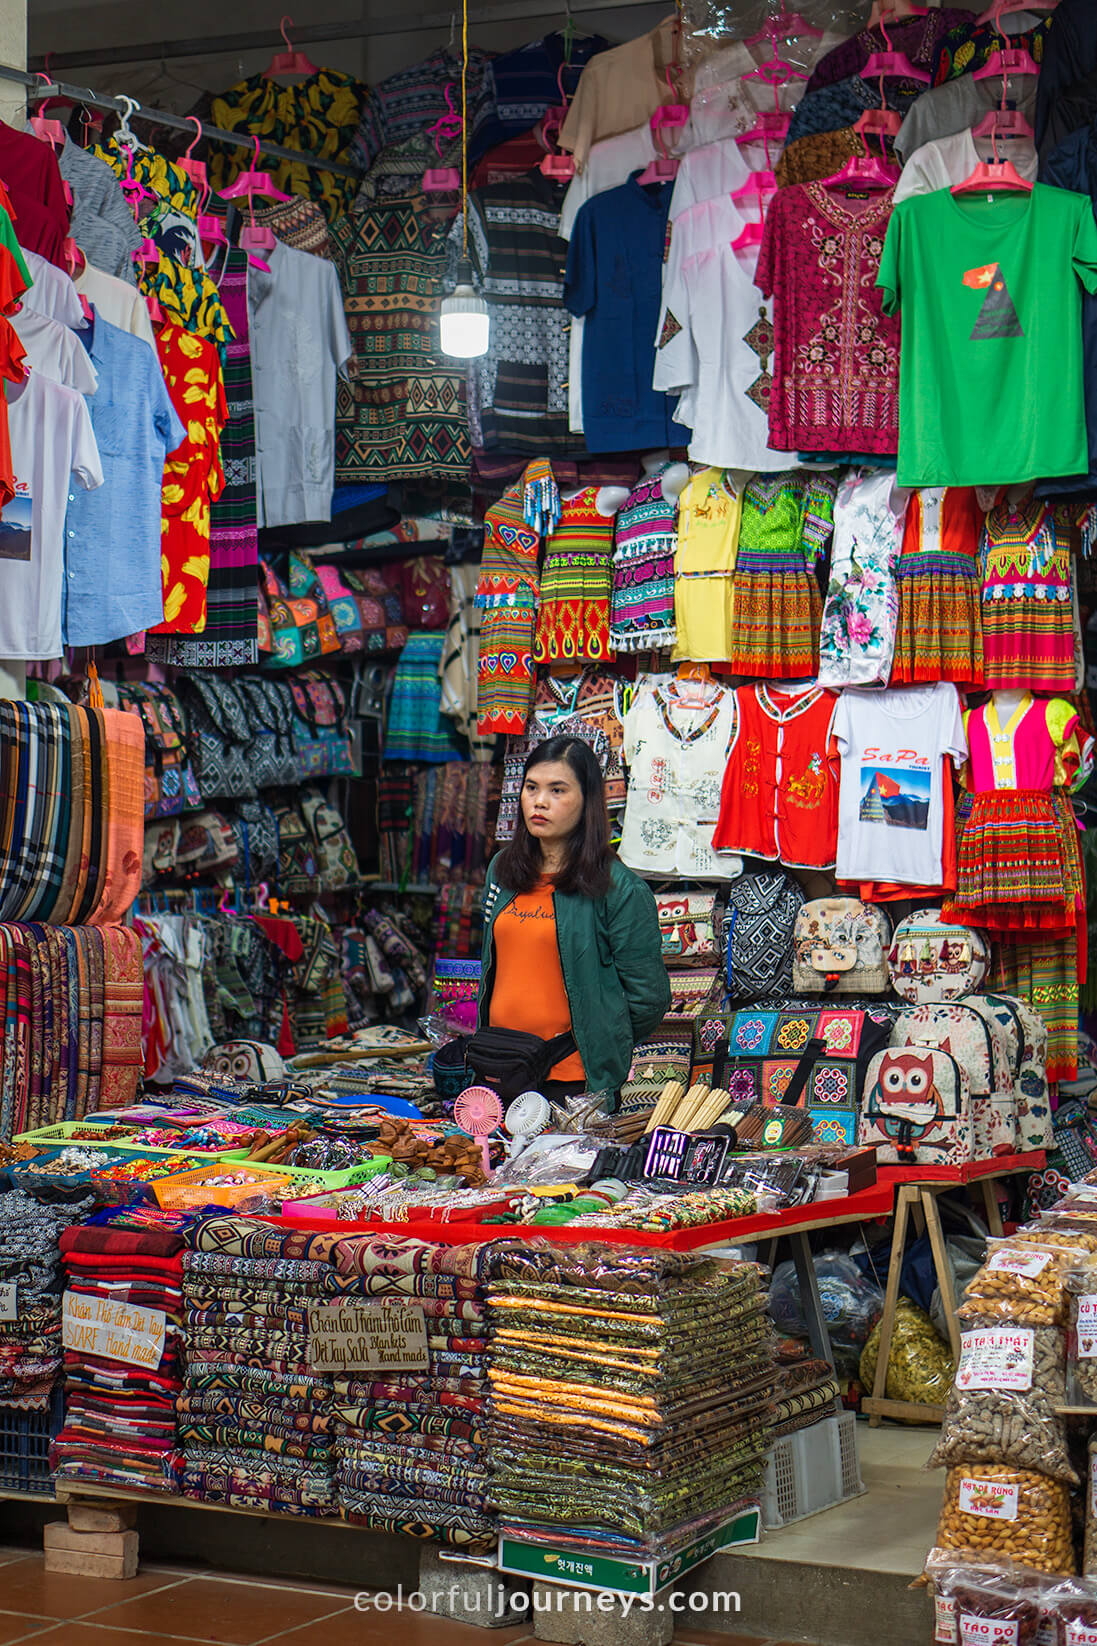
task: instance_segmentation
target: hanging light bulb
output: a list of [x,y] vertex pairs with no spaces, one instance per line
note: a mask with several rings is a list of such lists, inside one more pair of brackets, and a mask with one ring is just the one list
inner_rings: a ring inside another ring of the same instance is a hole
[[443,353],[454,358],[469,359],[483,356],[487,351],[489,339],[489,312],[485,299],[474,289],[471,263],[468,256],[467,103],[468,29],[468,0],[463,0],[463,37],[461,86],[462,102],[462,193],[463,233],[462,254],[457,271],[457,283],[452,293],[443,299],[440,308],[440,345]]
[[471,266],[468,258],[462,258],[458,266],[458,281],[452,293],[443,299],[440,308],[440,335],[442,352],[453,357],[466,359],[479,357],[487,352],[489,337],[489,315],[486,303],[473,287]]

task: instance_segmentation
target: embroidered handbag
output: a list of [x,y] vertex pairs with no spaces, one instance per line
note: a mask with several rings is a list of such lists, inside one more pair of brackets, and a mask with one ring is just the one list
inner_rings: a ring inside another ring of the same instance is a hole
[[182,875],[199,878],[215,874],[233,867],[238,861],[239,849],[231,827],[223,814],[210,808],[185,817],[180,821],[175,853],[175,866]]
[[267,562],[260,559],[261,576],[274,651],[265,663],[268,668],[298,668],[322,656],[340,651],[339,638],[322,589],[317,585],[312,595],[300,598],[293,596]]
[[119,683],[117,689],[119,707],[132,709],[140,715],[145,733],[145,761],[144,810],[146,819],[172,816],[201,806],[202,799],[189,759],[183,713],[175,694],[165,686],[146,683]]
[[816,1109],[841,1111],[848,1117],[860,1103],[866,1071],[871,1058],[890,1043],[897,1007],[880,1001],[842,1003],[831,1007],[820,1006],[817,1000],[771,999],[724,1014],[703,1012],[695,1025],[693,1080],[709,1079],[713,1087],[725,1086],[736,1100],[781,1104],[806,1049],[813,1043],[818,1047],[806,1084],[804,1102],[813,1115]]
[[780,871],[743,874],[726,887],[726,908],[721,929],[729,999],[748,999],[764,995],[791,991],[795,921],[805,897],[796,880]]
[[277,875],[278,887],[283,894],[306,893],[320,889],[318,859],[312,835],[297,804],[287,804],[274,808],[278,830],[278,860]]
[[896,1018],[892,1047],[913,1044],[941,1048],[963,1065],[967,1073],[971,1092],[975,1096],[988,1095],[1013,1096],[1013,1068],[1006,1031],[1001,1024],[966,1000],[909,1007]]
[[240,875],[246,885],[252,885],[263,879],[274,878],[278,865],[278,822],[275,812],[260,800],[240,802],[229,821],[239,850]]
[[307,674],[292,678],[290,683],[293,702],[292,729],[295,760],[301,778],[355,775],[356,770],[352,740],[346,725],[347,702],[342,686],[335,680]]
[[957,1164],[974,1159],[970,1091],[966,1068],[953,1056],[931,1047],[909,1045],[888,1048],[875,1056],[867,1069],[865,1097],[859,1129],[860,1145],[875,1147],[878,1161],[885,1164]]
[[284,1062],[274,1046],[253,1040],[234,1040],[216,1045],[207,1053],[203,1061],[203,1069],[245,1083],[262,1083],[267,1081],[284,1079],[287,1073]]
[[889,985],[886,956],[891,936],[890,922],[882,909],[850,898],[825,898],[803,904],[796,918],[794,937],[793,987],[796,992],[827,994],[886,993]]
[[688,969],[716,966],[720,957],[718,948],[719,910],[716,894],[699,892],[665,893],[656,893],[656,906],[661,935],[663,960],[668,969]]
[[890,979],[895,992],[911,1004],[950,1001],[979,988],[985,978],[989,963],[989,951],[983,936],[974,929],[944,921],[936,909],[923,909],[914,912],[896,927],[887,958]]
[[363,651],[371,653],[400,650],[407,642],[409,631],[405,623],[401,592],[384,575],[378,567],[342,571],[345,584],[354,596],[360,613],[363,635]]
[[1003,994],[974,994],[964,995],[960,1004],[970,1007],[984,1017],[1005,1040],[1013,1092],[1016,1129],[1016,1145],[1019,1152],[1050,1148],[1053,1144],[1049,1090],[1046,1071],[1047,1026],[1027,1001]]
[[293,743],[293,698],[285,681],[241,674],[234,683],[244,708],[250,732],[250,753],[255,784],[258,789],[292,786],[298,782],[300,776]]
[[994,1015],[976,1007],[971,1001],[919,1005],[906,1011],[897,1019],[892,1040],[893,1049],[929,1047],[944,1052],[963,1068],[970,1094],[973,1158],[988,1158],[994,1154],[1012,1152],[1016,1142],[1016,1115],[1010,1042],[1006,1029]]
[[318,864],[318,871],[326,888],[334,889],[356,882],[360,877],[359,865],[342,817],[317,788],[302,790],[299,799],[300,808],[314,845]]
[[180,679],[177,689],[185,710],[195,775],[203,801],[221,798],[253,798],[256,793],[250,758],[251,730],[243,699],[233,683],[211,676],[195,674]]
[[315,566],[310,557],[299,551],[291,551],[288,564],[288,581],[290,593],[294,598],[317,598],[317,590],[331,615],[343,653],[351,655],[363,649],[362,621],[361,614],[352,592],[343,581],[338,569],[331,565]]

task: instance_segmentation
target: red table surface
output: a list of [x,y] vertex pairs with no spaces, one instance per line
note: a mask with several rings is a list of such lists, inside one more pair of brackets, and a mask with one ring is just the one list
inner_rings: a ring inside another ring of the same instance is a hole
[[815,1202],[805,1206],[664,1232],[567,1225],[492,1225],[469,1222],[418,1219],[396,1222],[375,1219],[358,1222],[322,1223],[303,1214],[265,1216],[262,1220],[281,1226],[339,1235],[378,1234],[415,1238],[441,1244],[478,1243],[491,1240],[544,1238],[561,1244],[598,1243],[684,1251],[704,1246],[740,1243],[760,1235],[776,1238],[786,1227],[798,1228],[835,1219],[847,1221],[870,1220],[891,1214],[894,1185],[880,1182],[851,1196]]
[[877,1165],[878,1179],[891,1184],[906,1183],[937,1184],[964,1184],[990,1177],[1042,1170],[1046,1163],[1045,1151],[1032,1151],[1027,1153],[998,1156],[988,1160],[964,1163],[956,1166],[916,1165],[911,1166]]

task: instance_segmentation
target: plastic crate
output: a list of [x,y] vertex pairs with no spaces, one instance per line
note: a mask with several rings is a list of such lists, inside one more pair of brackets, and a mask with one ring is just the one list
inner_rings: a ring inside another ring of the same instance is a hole
[[96,1128],[84,1122],[65,1122],[19,1134],[13,1138],[13,1143],[23,1142],[41,1146],[48,1145],[58,1148],[69,1144],[129,1155],[149,1157],[186,1155],[192,1157],[196,1155],[218,1159],[246,1157],[247,1149],[229,1145],[217,1150],[204,1149],[180,1144],[174,1147],[142,1145],[129,1141],[140,1128],[131,1129],[128,1138],[98,1140],[95,1135]]
[[[261,1167],[255,1167],[256,1178],[244,1184],[217,1184],[209,1181],[218,1174],[218,1169],[211,1165],[198,1170],[174,1175],[156,1180],[151,1186],[158,1204],[165,1209],[181,1210],[198,1209],[209,1204],[229,1208],[237,1207],[262,1194],[271,1194],[295,1181],[289,1175],[275,1171],[262,1172]],[[221,1169],[227,1169],[231,1163],[221,1162]]]
[[51,1441],[61,1429],[63,1418],[63,1390],[58,1386],[53,1392],[48,1409],[44,1411],[23,1411],[0,1405],[0,1492],[29,1492],[52,1495],[52,1480],[49,1462],[49,1452]]
[[776,1529],[810,1516],[863,1493],[857,1453],[856,1418],[851,1412],[827,1417],[777,1442],[767,1456],[761,1493],[763,1524],[768,1529]]
[[[339,1189],[363,1183],[387,1169],[391,1164],[391,1157],[378,1156],[363,1161],[353,1167],[328,1171],[301,1166],[286,1165],[270,1162],[253,1162],[256,1171],[274,1172],[291,1179],[306,1178],[317,1183],[324,1190]],[[237,1157],[236,1164],[244,1164],[243,1157]]]

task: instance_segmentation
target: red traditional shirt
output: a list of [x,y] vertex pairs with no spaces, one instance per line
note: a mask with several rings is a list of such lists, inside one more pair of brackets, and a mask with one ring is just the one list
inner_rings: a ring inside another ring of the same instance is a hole
[[228,414],[217,347],[209,339],[193,334],[172,321],[160,327],[157,340],[159,357],[172,404],[187,430],[187,438],[169,455],[165,465],[162,493],[162,571],[165,620],[149,633],[199,634],[206,626],[206,597],[210,559],[210,504],[221,496],[225,483],[218,445]]
[[831,868],[836,860],[838,809],[838,770],[831,746],[831,726],[838,695],[818,687],[803,691],[790,691],[768,682],[738,688],[738,728],[723,779],[720,810],[712,847],[778,861],[792,867]]

